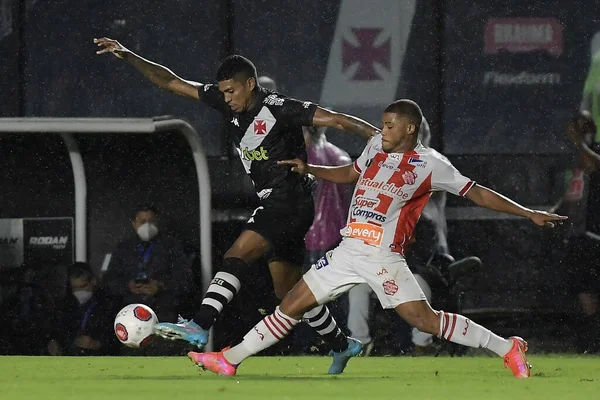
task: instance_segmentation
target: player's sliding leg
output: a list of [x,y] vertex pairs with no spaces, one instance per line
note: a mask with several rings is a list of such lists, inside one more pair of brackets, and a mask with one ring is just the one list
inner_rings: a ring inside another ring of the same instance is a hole
[[203,347],[208,341],[208,332],[224,308],[238,292],[249,268],[249,264],[258,259],[268,252],[269,244],[262,236],[255,232],[247,230],[241,234],[233,245],[225,254],[221,270],[215,275],[205,295],[199,310],[196,314],[193,321],[190,321],[180,318],[177,323],[159,323],[154,327],[155,334],[170,340],[184,340],[199,348]]
[[530,367],[525,354],[527,350],[527,343],[520,337],[503,338],[495,334],[486,328],[468,319],[462,315],[433,310],[427,301],[412,301],[399,305],[395,308],[398,314],[410,324],[423,332],[434,334],[443,339],[469,347],[489,349],[504,359],[504,366],[510,368],[516,378],[526,378],[530,376]]
[[[253,327],[244,337],[242,342],[231,348],[226,348],[220,352],[206,353],[198,353],[190,352],[187,356],[200,367],[222,375],[235,375],[238,365],[247,358],[275,344],[287,336],[300,321],[301,317],[309,310],[318,305],[314,295],[303,278],[285,297],[281,304],[274,313],[266,317]],[[357,342],[359,346],[358,352],[360,352],[360,342]]]
[[[379,269],[369,268],[366,262],[357,257],[356,265],[357,271],[361,276],[374,290],[383,308],[394,308],[399,315],[408,323],[422,332],[432,334],[452,342],[472,347],[481,347],[489,349],[504,358],[505,363],[517,377],[528,377],[530,367],[526,359],[527,344],[520,338],[515,337],[508,339],[501,338],[485,328],[471,321],[460,315],[433,310],[427,301],[426,297],[403,257],[388,256],[387,259],[378,260]],[[376,260],[372,255],[369,261],[373,264]]]
[[[362,349],[360,343],[353,339],[347,338],[343,333],[330,313],[329,309],[324,305],[319,305],[306,312],[301,319],[314,329],[318,333],[331,349],[330,355],[333,355],[333,362],[329,370],[329,374],[338,374],[342,372],[348,362],[349,358],[359,353]],[[302,277],[301,267],[285,261],[273,260],[269,264],[269,266],[276,294],[279,299],[283,299],[284,297]]]
[[275,312],[267,316],[252,328],[244,337],[241,343],[235,346],[216,353],[197,353],[191,352],[187,355],[199,366],[219,374],[228,375],[234,375],[239,364],[247,358],[275,344],[287,336],[300,321],[301,316],[317,304],[314,296],[302,279],[285,297],[280,305],[276,308]]
[[228,347],[219,352],[201,353],[191,352],[187,355],[197,366],[221,375],[231,376],[236,374],[237,368],[242,361],[251,356],[275,344],[287,336],[291,331],[300,321],[285,314],[278,306],[274,312],[266,317],[253,327],[244,337],[241,343],[231,348]]

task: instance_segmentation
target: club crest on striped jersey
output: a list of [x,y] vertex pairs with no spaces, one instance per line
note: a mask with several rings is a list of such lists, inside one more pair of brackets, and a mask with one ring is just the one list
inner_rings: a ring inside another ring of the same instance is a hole
[[387,280],[383,282],[382,286],[385,294],[391,296],[395,294],[398,290],[398,286],[395,282],[394,280]]
[[405,171],[402,175],[402,178],[406,185],[412,185],[415,183],[418,176],[413,171],[407,170],[409,171]]

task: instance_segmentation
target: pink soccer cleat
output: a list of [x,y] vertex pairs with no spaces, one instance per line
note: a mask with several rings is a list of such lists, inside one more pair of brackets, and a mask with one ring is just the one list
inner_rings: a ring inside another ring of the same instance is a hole
[[513,345],[511,349],[504,357],[504,368],[510,368],[516,378],[529,378],[531,366],[528,362],[525,353],[527,352],[528,348],[527,342],[517,336],[508,338],[513,341]]
[[234,376],[238,367],[230,363],[224,358],[223,352],[229,348],[226,348],[219,352],[201,353],[193,352],[189,352],[188,356],[196,365],[204,370],[209,370],[219,375]]

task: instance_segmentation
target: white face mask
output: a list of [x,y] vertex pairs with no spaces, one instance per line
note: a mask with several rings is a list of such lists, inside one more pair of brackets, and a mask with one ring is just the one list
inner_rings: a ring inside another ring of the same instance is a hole
[[93,292],[85,290],[76,290],[78,291],[73,291],[73,294],[78,301],[80,305],[84,304],[87,302],[92,298]]
[[156,225],[149,223],[144,223],[144,224],[140,226],[137,230],[138,235],[142,241],[148,241],[154,238],[158,233],[158,229]]

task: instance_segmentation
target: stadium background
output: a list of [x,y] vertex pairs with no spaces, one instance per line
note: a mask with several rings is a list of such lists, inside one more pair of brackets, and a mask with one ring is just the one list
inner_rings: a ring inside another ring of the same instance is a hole
[[[212,81],[220,58],[236,52],[253,59],[260,73],[275,78],[281,92],[355,114],[377,124],[383,106],[393,98],[409,97],[419,102],[432,126],[434,146],[442,150],[464,174],[527,205],[549,206],[557,200],[562,186],[564,143],[560,125],[578,107],[590,59],[590,42],[599,30],[600,3],[576,1],[566,8],[562,1],[490,1],[480,4],[459,0],[376,0],[365,11],[358,0],[324,0],[317,2],[250,0],[194,1],[67,0],[59,2],[0,0],[0,117],[133,117],[168,115],[184,117],[194,125],[208,153],[215,211],[214,256],[216,261],[236,235],[240,222],[229,218],[239,210],[250,209],[256,200],[221,126],[220,115],[197,103],[179,98],[153,86],[131,67],[110,57],[96,57],[93,37],[113,37],[139,54],[173,69],[179,76],[203,82]],[[186,142],[176,135],[157,137],[79,135],[78,139],[88,174],[89,262],[99,270],[104,257],[129,230],[127,215],[142,196],[158,205],[164,212],[161,225],[191,249],[197,248],[198,221],[196,176]],[[448,207],[450,247],[456,257],[474,254],[482,259],[484,266],[465,296],[465,309],[530,310],[542,315],[569,313],[575,301],[565,287],[560,232],[544,232],[526,221],[500,217],[475,210],[464,200],[450,197]],[[66,150],[57,136],[0,136],[0,218],[74,217],[72,174]],[[493,33],[497,23],[529,24],[532,17],[537,25],[552,26],[550,36],[524,43],[502,42]],[[361,141],[331,131],[327,137],[355,156],[361,151]],[[489,74],[546,74],[547,79],[507,83]]]

